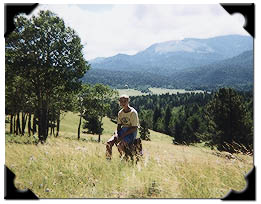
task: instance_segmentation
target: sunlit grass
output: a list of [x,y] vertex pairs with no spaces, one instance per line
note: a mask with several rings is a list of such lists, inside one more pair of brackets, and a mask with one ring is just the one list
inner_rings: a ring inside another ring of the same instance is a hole
[[[158,88],[149,88],[149,89],[151,92],[151,94],[155,94],[157,95],[169,93],[169,94],[186,93],[192,93],[190,92],[198,93],[202,93],[205,91],[198,90],[192,91],[188,91],[184,89],[174,89]],[[135,96],[148,95],[148,93],[143,93],[140,91],[133,89],[117,89],[117,90],[119,93],[119,95],[126,94],[130,96]]]
[[23,144],[19,142],[23,136],[17,136],[16,143],[11,143],[13,135],[7,135],[6,146],[6,164],[16,175],[15,186],[20,189],[29,188],[39,197],[44,198],[222,198],[232,189],[239,191],[244,189],[246,185],[244,177],[253,167],[253,157],[246,155],[237,154],[235,159],[229,159],[215,155],[215,151],[200,145],[196,146],[173,145],[171,137],[152,131],[151,136],[152,141],[142,141],[144,152],[144,158],[137,164],[120,160],[119,155],[115,147],[113,149],[113,153],[112,160],[107,161],[105,157],[105,142],[112,134],[116,127],[108,118],[104,118],[104,134],[101,136],[102,142],[97,142],[98,135],[81,134],[81,139],[77,141],[77,131],[79,119],[78,114],[68,113],[63,118],[61,122],[61,129],[59,138],[48,137],[46,144]]
[[205,92],[200,90],[192,91],[188,91],[184,89],[174,89],[158,88],[149,88],[150,91],[154,94],[163,94],[170,93],[168,94],[187,93],[192,93],[190,92],[197,93],[201,93]]
[[140,91],[133,89],[117,89],[117,90],[119,93],[119,95],[126,94],[130,96],[136,96],[147,95],[147,93],[143,93]]

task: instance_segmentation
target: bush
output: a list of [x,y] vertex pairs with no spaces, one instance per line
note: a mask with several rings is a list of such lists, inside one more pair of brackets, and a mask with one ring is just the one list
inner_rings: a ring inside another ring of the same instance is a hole
[[149,141],[151,140],[150,137],[150,131],[149,131],[147,123],[145,121],[141,121],[140,124],[140,128],[139,132],[140,134],[140,138],[143,140]]

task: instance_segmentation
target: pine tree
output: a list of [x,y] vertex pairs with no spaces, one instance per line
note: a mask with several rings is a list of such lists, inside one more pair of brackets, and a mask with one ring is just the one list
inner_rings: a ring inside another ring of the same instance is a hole
[[156,125],[158,120],[161,116],[160,108],[157,106],[156,107],[154,110],[153,117],[153,130],[157,130],[157,125]]
[[141,122],[140,120],[140,128],[139,132],[140,134],[140,138],[143,140],[149,141],[151,140],[150,137],[150,132],[148,128],[148,123],[147,125],[146,121],[142,120]]
[[167,108],[165,112],[164,122],[164,126],[165,132],[166,134],[170,135],[170,131],[169,127],[171,116],[171,110],[170,106],[167,106]]
[[100,121],[98,116],[96,115],[84,115],[85,122],[84,123],[83,127],[84,129],[88,129],[89,132],[93,134],[102,134],[103,130],[102,126],[102,122]]
[[252,145],[253,135],[251,131],[252,125],[249,121],[248,116],[248,112],[244,103],[241,96],[237,92],[230,88],[223,88],[218,91],[214,98],[208,105],[207,109],[209,116],[209,118],[213,121],[215,126],[216,134],[212,136],[212,140],[213,144],[216,144],[219,150],[224,150],[232,152],[239,147],[234,145],[235,144],[243,145],[249,148]]

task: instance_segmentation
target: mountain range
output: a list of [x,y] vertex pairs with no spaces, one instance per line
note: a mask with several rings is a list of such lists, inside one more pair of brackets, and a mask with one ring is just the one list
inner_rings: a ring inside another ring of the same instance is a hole
[[[127,84],[135,88],[145,86],[155,86],[177,88],[214,87],[225,85],[238,86],[241,82],[245,85],[253,84],[253,38],[248,36],[234,35],[229,35],[205,39],[187,38],[183,40],[177,40],[158,43],[152,45],[144,50],[139,52],[134,55],[118,54],[114,56],[106,58],[97,58],[88,62],[91,64],[91,70],[87,72],[83,80],[92,83],[103,83],[118,88]],[[117,80],[118,76],[122,80]]]
[[227,59],[219,61],[193,69],[193,68],[188,69],[182,72],[178,72],[173,74],[168,78],[170,79],[180,86],[184,87],[189,88],[189,87],[195,89],[196,87],[200,89],[214,89],[224,87],[231,87],[242,90],[249,89],[253,87],[254,79],[254,69],[253,50],[249,50],[251,51],[246,51],[234,57]]

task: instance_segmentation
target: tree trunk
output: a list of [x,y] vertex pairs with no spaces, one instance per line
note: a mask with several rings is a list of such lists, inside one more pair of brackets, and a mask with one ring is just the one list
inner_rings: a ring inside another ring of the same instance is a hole
[[50,136],[54,135],[54,125],[53,118],[50,122],[50,132],[51,130],[50,135]]
[[28,117],[26,113],[22,113],[22,135],[24,135],[26,126],[27,118]]
[[47,117],[46,108],[42,108],[40,118],[39,116],[39,121],[38,128],[39,126],[39,131],[38,135],[41,142],[42,143],[44,143],[45,142],[47,138],[48,128],[47,121]]
[[37,131],[37,126],[36,128],[37,123],[36,125],[37,121],[36,119],[37,115],[36,117],[36,111],[34,114],[33,123],[33,127],[32,132],[33,130],[33,136]]
[[22,112],[22,130],[21,128],[22,135],[24,135],[24,131],[25,125],[24,126],[25,122],[25,114],[26,113]]
[[51,118],[52,116],[51,121],[51,131],[50,135],[52,136],[53,135],[54,137],[54,130],[55,122],[55,118],[54,107],[52,111],[52,114]]
[[60,119],[60,110],[58,113],[57,122],[57,126],[56,137],[60,136],[59,135]]
[[45,100],[44,99],[41,93],[41,90],[39,90],[38,95],[38,112],[39,110],[38,119],[38,136],[39,140],[42,144],[46,141],[47,137],[48,129],[48,122],[47,124],[48,118],[48,114],[47,101]]
[[10,134],[14,133],[13,132],[13,114],[11,114],[10,119]]
[[46,112],[47,110],[46,115],[46,140],[49,134],[49,126],[50,128],[49,119],[49,113],[47,108]]
[[42,143],[43,141],[43,136],[42,131],[43,133],[42,128],[42,110],[41,106],[38,110],[38,115],[37,113],[38,117],[38,137],[40,142]]
[[[43,113],[42,107],[42,103],[43,99],[42,97],[41,90],[39,89],[37,91],[37,98],[38,102],[37,107],[37,114],[38,122],[37,120],[38,124],[38,138],[41,143],[43,143],[42,125],[42,111]],[[37,87],[39,88],[41,87]]]
[[14,115],[13,118],[13,133],[16,134],[16,115]]
[[[100,142],[101,138],[101,134],[99,132],[98,138],[98,142]],[[102,124],[101,126],[102,122],[102,117],[101,115],[100,122],[100,131],[102,127],[101,128]]]
[[18,135],[18,122],[17,118],[19,118],[17,114],[16,113],[15,122],[15,134]]
[[16,135],[21,134],[22,133],[20,125],[20,114],[18,111],[17,115],[16,126],[17,126],[16,129]]
[[45,101],[44,100],[43,105],[41,116],[41,122],[39,122],[39,126],[41,123],[41,142],[45,142],[47,138],[48,134],[48,113],[47,102]]
[[28,133],[30,137],[31,135],[31,114],[29,111],[28,122]]
[[52,118],[50,121],[50,136],[53,136],[54,134],[54,126],[53,115]]
[[47,121],[47,126],[46,133],[47,131],[46,135],[47,133],[47,138],[49,134],[49,130],[50,124],[49,126],[49,121]]
[[80,119],[78,129],[78,141],[80,138],[80,131],[82,118],[82,113],[80,113]]
[[52,130],[52,135],[55,136],[55,121],[51,122],[53,123]]

